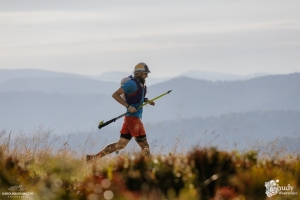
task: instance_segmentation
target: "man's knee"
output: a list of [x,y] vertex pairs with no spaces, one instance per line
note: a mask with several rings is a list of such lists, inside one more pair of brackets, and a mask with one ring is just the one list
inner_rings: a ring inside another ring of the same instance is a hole
[[143,136],[139,136],[135,138],[136,142],[139,143],[145,143],[146,142],[147,144],[147,138],[144,134]]
[[139,136],[135,138],[136,142],[138,143],[142,150],[142,154],[145,155],[150,155],[150,153],[149,144],[148,144],[146,136],[145,135],[143,136]]

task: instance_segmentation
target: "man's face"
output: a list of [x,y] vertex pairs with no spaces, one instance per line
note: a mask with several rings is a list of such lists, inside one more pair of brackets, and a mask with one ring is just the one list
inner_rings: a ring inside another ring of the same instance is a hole
[[148,73],[144,73],[140,72],[137,74],[137,77],[140,83],[145,84],[146,80],[144,80],[148,77]]

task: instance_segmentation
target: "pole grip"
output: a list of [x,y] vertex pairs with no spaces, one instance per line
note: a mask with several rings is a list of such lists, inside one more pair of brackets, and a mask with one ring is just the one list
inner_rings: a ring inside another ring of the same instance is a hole
[[116,121],[116,118],[112,119],[104,123],[102,123],[100,122],[98,126],[99,130],[100,129],[110,124],[111,123]]

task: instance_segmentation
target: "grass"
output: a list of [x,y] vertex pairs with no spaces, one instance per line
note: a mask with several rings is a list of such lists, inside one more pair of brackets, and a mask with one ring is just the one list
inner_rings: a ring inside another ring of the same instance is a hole
[[[271,199],[299,199],[300,169],[300,158],[298,152],[291,154],[281,149],[273,149],[269,147],[268,152],[263,152],[258,156],[257,146],[254,150],[242,151],[226,151],[211,147],[203,148],[199,146],[186,150],[184,141],[174,138],[177,142],[168,154],[157,153],[150,156],[143,156],[134,148],[126,151],[122,151],[117,155],[110,155],[90,164],[85,162],[85,152],[79,154],[71,149],[66,141],[61,141],[60,137],[53,135],[51,130],[46,130],[41,126],[29,137],[26,133],[20,132],[17,137],[12,138],[12,133],[0,132],[0,195],[1,199],[21,199],[14,196],[10,197],[2,194],[2,192],[7,192],[15,186],[25,186],[25,191],[33,193],[26,199],[86,199],[93,200],[100,199],[129,200],[176,200],[196,200],[200,199],[227,200],[266,199],[266,193],[265,182],[278,179],[281,186],[294,186],[294,192],[298,192],[298,195],[275,195]],[[273,150],[274,154],[270,155]]]

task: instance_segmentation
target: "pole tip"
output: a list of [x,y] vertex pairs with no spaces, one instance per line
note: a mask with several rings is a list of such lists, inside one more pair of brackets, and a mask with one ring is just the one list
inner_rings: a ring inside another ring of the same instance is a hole
[[99,122],[98,127],[101,127],[103,125],[104,121],[105,120],[103,120]]
[[168,93],[169,93],[173,90],[169,90]]

